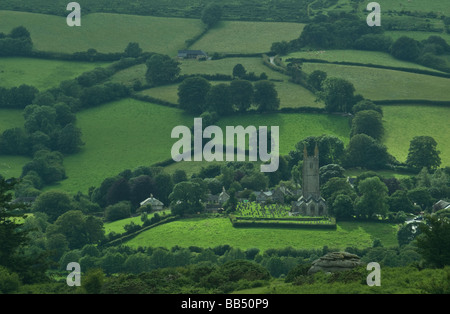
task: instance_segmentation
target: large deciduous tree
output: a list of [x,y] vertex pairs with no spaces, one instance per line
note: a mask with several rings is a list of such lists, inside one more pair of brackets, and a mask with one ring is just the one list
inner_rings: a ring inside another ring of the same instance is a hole
[[222,15],[222,7],[219,5],[214,3],[206,6],[202,12],[201,20],[204,23],[210,28],[217,24],[217,22],[221,19]]
[[206,97],[212,85],[205,79],[201,77],[191,77],[186,79],[179,85],[178,90],[179,104],[181,108],[191,113],[198,114],[202,113],[206,108]]
[[358,186],[358,190],[362,195],[356,202],[355,208],[357,215],[363,218],[367,218],[371,219],[376,215],[386,216],[389,207],[387,203],[388,190],[385,184],[377,177],[370,177],[360,182]]
[[427,136],[417,136],[411,140],[408,154],[406,163],[410,166],[416,168],[421,169],[426,166],[429,169],[436,169],[441,164],[441,160],[439,156],[440,152],[437,149],[437,143],[433,137]]
[[274,83],[266,80],[262,80],[255,83],[254,101],[258,106],[258,111],[263,112],[270,111],[278,109],[280,105],[280,99],[278,98],[278,94],[276,89]]
[[446,218],[442,218],[437,216],[429,216],[426,220],[427,224],[419,224],[419,230],[423,233],[416,238],[418,248],[420,253],[425,260],[434,266],[439,267],[443,267],[446,265],[450,265],[450,220]]
[[157,85],[161,85],[170,83],[174,81],[178,76],[180,72],[180,68],[178,62],[167,55],[158,54],[154,54],[148,59],[146,63],[147,67],[146,75],[146,79],[150,84]]
[[376,111],[372,110],[364,110],[356,113],[352,121],[351,133],[350,135],[351,137],[357,134],[365,134],[370,136],[375,139],[380,140],[384,133],[384,129],[382,121],[382,115]]

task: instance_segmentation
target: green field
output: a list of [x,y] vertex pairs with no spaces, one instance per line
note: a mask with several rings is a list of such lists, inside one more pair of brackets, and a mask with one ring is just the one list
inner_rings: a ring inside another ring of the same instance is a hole
[[81,62],[39,59],[15,57],[9,58],[0,58],[0,86],[8,88],[19,86],[23,84],[31,85],[40,90],[45,90],[59,85],[59,83],[65,80],[73,79],[85,72],[92,70],[97,67],[102,67],[108,64],[104,62]]
[[221,74],[232,75],[233,67],[237,64],[242,64],[248,73],[253,72],[257,77],[262,73],[266,73],[269,79],[287,80],[290,78],[263,65],[263,59],[257,57],[245,58],[239,57],[241,58],[227,58],[216,60],[210,60],[201,62],[194,60],[184,60],[180,61],[181,74]]
[[[389,11],[387,10],[398,11],[408,11],[431,12],[440,13],[448,16],[450,13],[450,8],[449,4],[447,0],[419,1],[392,0],[381,0],[377,1],[380,5],[383,11]],[[368,4],[364,4],[365,7]]]
[[105,104],[99,107],[85,110],[77,114],[77,126],[81,128],[83,134],[82,140],[86,143],[81,152],[64,158],[64,164],[68,178],[55,186],[48,187],[48,189],[57,187],[69,192],[75,192],[79,191],[86,192],[90,186],[98,186],[105,178],[116,175],[126,169],[133,169],[139,166],[149,166],[156,162],[162,161],[171,158],[171,148],[176,139],[171,139],[171,132],[173,127],[179,125],[192,126],[193,118],[185,114],[180,110],[152,104],[131,99],[124,99],[119,101]]
[[[114,233],[120,234],[125,232],[124,226],[131,223],[132,222],[137,225],[142,226],[143,222],[141,220],[141,216],[135,216],[137,217],[132,217],[119,220],[111,222],[104,223],[105,234],[107,234],[111,232],[116,232]],[[164,210],[166,211],[158,212],[159,215],[167,214],[170,214],[170,210]],[[154,216],[156,212],[155,212],[147,214],[147,218],[150,219]]]
[[236,126],[241,125],[245,127],[252,125],[256,127],[261,126],[279,126],[279,150],[282,155],[287,154],[294,149],[296,144],[303,139],[309,136],[319,136],[323,134],[338,136],[346,145],[349,141],[349,134],[350,130],[347,118],[333,115],[317,114],[248,114],[238,116],[223,118],[216,124],[225,130],[225,126]]
[[450,152],[449,141],[450,127],[448,123],[445,123],[445,119],[450,116],[450,108],[446,107],[428,106],[403,105],[399,106],[383,106],[385,134],[383,142],[388,147],[388,151],[400,161],[405,162],[407,156],[410,142],[414,136],[428,135],[433,137],[438,143],[437,149],[441,152],[440,156],[442,162],[441,167],[450,166]]
[[128,246],[136,248],[140,246],[172,248],[177,245],[181,247],[197,246],[205,248],[228,244],[233,247],[243,249],[258,248],[262,251],[272,248],[281,248],[289,246],[300,249],[319,249],[326,245],[331,248],[345,249],[350,246],[361,248],[370,247],[374,239],[380,239],[385,247],[395,246],[397,242],[396,235],[397,227],[391,224],[371,223],[356,223],[346,222],[338,223],[336,230],[325,230],[262,228],[233,228],[228,218],[190,218],[176,221],[159,226],[141,233],[126,243]]
[[[31,159],[26,157],[20,156],[12,156],[0,155],[0,175],[7,178],[14,177],[19,177],[21,174],[23,165]],[[4,130],[12,128],[17,127],[23,128],[24,122],[23,114],[22,110],[4,109],[0,109],[0,135]]]
[[12,28],[22,25],[29,30],[36,50],[70,53],[82,51],[93,48],[100,52],[122,52],[129,42],[138,42],[144,51],[163,53],[175,56],[178,49],[184,49],[185,41],[203,31],[203,24],[200,20],[192,19],[158,17],[103,13],[95,13],[81,16],[81,27],[69,27],[66,23],[66,17],[61,17],[41,14],[9,11],[0,11],[0,32],[9,33]]
[[314,50],[309,51],[293,52],[283,58],[285,60],[289,58],[319,59],[331,62],[350,62],[380,65],[394,67],[411,68],[439,72],[439,71],[414,63],[400,60],[387,53],[373,51],[351,50]]
[[[316,107],[321,108],[323,107],[323,103],[315,101],[317,97],[312,93],[301,86],[290,82],[275,82],[275,87],[278,93],[278,97],[280,98],[280,108]],[[139,94],[146,95],[167,101],[177,104],[178,102],[178,84],[161,86],[141,91]],[[229,84],[231,82],[212,81],[211,84],[213,85],[221,83]]]
[[362,94],[365,98],[373,100],[419,99],[424,100],[450,100],[450,90],[448,87],[450,84],[450,79],[426,75],[391,70],[372,68],[357,66],[348,66],[332,64],[304,63],[302,68],[307,74],[317,70],[327,71],[328,77],[337,77],[345,79],[351,82],[355,87],[356,93]]
[[25,164],[31,160],[30,158],[22,156],[10,156],[0,155],[0,175],[4,177],[5,178],[10,178],[12,177],[19,178],[22,172],[22,168]]
[[7,129],[18,127],[23,128],[25,120],[23,115],[23,111],[22,110],[12,109],[0,109],[0,134]]
[[303,30],[305,24],[291,23],[269,22],[224,21],[220,22],[192,46],[189,48],[194,49],[203,50],[209,53],[217,52],[224,53],[262,53],[270,51],[272,43],[284,40],[289,41],[298,38]]

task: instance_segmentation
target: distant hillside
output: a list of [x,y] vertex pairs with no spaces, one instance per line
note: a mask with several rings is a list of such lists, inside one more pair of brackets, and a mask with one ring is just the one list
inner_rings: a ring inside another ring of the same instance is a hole
[[[87,14],[96,12],[130,14],[154,16],[173,17],[200,18],[203,8],[212,1],[206,0],[114,0],[109,1],[89,0],[79,0],[78,2],[82,9],[82,14]],[[318,1],[312,0],[280,0],[276,1],[266,0],[242,0],[238,1],[230,0],[222,0],[219,2],[223,7],[223,18],[233,20],[277,21],[304,22],[308,20],[308,5]],[[2,9],[9,10],[24,11],[49,14],[61,16],[67,16],[68,12],[66,8],[68,1],[64,0],[41,0],[37,6],[35,2],[27,0],[2,0]],[[322,1],[326,5],[336,1]]]

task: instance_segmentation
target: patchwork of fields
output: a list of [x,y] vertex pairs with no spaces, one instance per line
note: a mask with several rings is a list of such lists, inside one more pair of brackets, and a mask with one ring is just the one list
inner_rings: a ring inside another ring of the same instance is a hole
[[[132,99],[123,99],[77,113],[77,126],[81,128],[85,145],[79,153],[64,157],[67,179],[44,190],[57,189],[73,193],[80,191],[86,194],[90,186],[99,186],[104,179],[116,175],[124,170],[153,164],[170,158],[171,147],[176,140],[170,136],[173,127],[180,125],[192,126],[194,117],[179,110]],[[0,11],[0,32],[8,33],[13,27],[24,25],[30,32],[36,50],[70,53],[94,48],[101,52],[120,52],[131,42],[138,42],[144,51],[158,52],[175,56],[178,49],[185,48],[187,40],[203,32],[203,25],[200,20],[97,13],[83,16],[81,28],[69,28],[65,23],[65,18],[24,12]],[[369,223],[338,223],[337,230],[234,229],[227,218],[179,220],[144,232],[126,243],[132,247],[147,246],[171,248],[176,245],[183,247],[191,246],[212,247],[225,244],[244,249],[257,247],[262,250],[277,247],[321,248],[325,245],[332,248],[359,247],[370,247],[374,239],[380,239],[385,247],[397,245],[395,225]],[[332,64],[304,63],[303,70],[307,73],[318,70],[326,71],[329,77],[341,77],[353,83],[358,93],[371,100],[410,100],[414,99],[450,101],[450,79],[420,74],[358,66],[348,66]],[[450,108],[420,105],[383,106],[385,133],[382,141],[399,161],[405,161],[411,139],[418,135],[431,135],[437,140],[443,166],[450,166],[449,125],[446,119],[450,113]],[[263,53],[269,51],[272,42],[297,38],[303,30],[304,24],[285,23],[222,21],[218,26],[208,32],[189,48],[215,53]],[[229,125],[280,126],[280,154],[288,154],[300,140],[306,137],[327,134],[338,136],[347,145],[349,141],[350,127],[347,118],[336,115],[314,114],[256,114],[252,113],[223,118],[216,124],[222,128]],[[8,87],[29,84],[43,90],[56,86],[61,82],[108,63],[89,63],[21,58],[0,58],[0,87]],[[233,67],[239,63],[258,76],[264,72],[274,81],[281,103],[281,108],[323,107],[323,103],[315,102],[316,96],[306,89],[288,81],[288,77],[265,66],[261,58],[253,57],[200,61],[181,61],[181,74],[232,74]],[[376,52],[342,50],[334,51],[293,53],[286,57],[323,59],[329,61],[347,61],[435,71],[416,64],[397,60],[387,54]],[[31,158],[15,156],[0,156],[0,173],[6,177],[19,176],[23,165]],[[109,81],[131,84],[137,81],[145,82],[146,65],[141,64],[116,73]],[[144,90],[139,93],[174,103],[178,102],[178,83]],[[23,127],[22,111],[0,109],[0,132],[13,127]],[[384,9],[424,9],[424,2],[380,1]],[[182,168],[189,175],[199,170],[205,163],[184,162],[167,166],[168,173]],[[450,13],[445,0],[427,3],[426,9]],[[106,230],[122,232],[123,222],[108,225]],[[416,39],[426,39],[431,33],[415,32]],[[388,32],[394,39],[406,33]],[[450,42],[450,34],[441,35]],[[126,221],[139,222],[137,217]]]

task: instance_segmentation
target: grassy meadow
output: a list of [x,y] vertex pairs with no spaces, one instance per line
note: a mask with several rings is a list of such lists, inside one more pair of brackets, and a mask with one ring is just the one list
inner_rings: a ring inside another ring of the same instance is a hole
[[291,53],[282,59],[294,58],[317,59],[333,62],[350,62],[381,65],[384,66],[408,68],[418,69],[439,72],[439,71],[414,63],[401,60],[395,58],[391,55],[387,53],[374,51],[350,50],[313,50],[309,51],[303,51]]
[[133,169],[139,166],[149,166],[157,162],[171,158],[171,148],[176,139],[171,138],[172,128],[178,125],[192,126],[193,118],[185,114],[180,110],[157,105],[132,99],[124,99],[119,101],[109,103],[98,107],[85,110],[77,114],[77,126],[81,128],[85,145],[79,153],[64,157],[64,164],[68,178],[47,189],[56,188],[75,193],[79,190],[86,193],[90,186],[98,186],[105,178],[116,175],[126,169]]
[[[18,177],[21,175],[24,164],[31,160],[30,158],[21,156],[16,156],[0,155],[0,175],[6,178],[14,177]],[[23,128],[24,123],[24,119],[22,110],[8,109],[0,109],[0,134],[7,129],[18,127]]]
[[224,118],[216,124],[225,130],[225,126],[236,126],[241,125],[245,127],[252,125],[256,127],[261,126],[279,126],[279,150],[280,154],[287,154],[294,149],[296,144],[301,140],[309,136],[318,136],[324,134],[330,134],[338,137],[346,144],[348,143],[350,130],[347,118],[339,116],[319,114],[276,114],[249,114]]
[[0,108],[0,134],[7,129],[18,127],[23,128],[25,120],[23,115],[23,111],[22,110],[12,109],[6,109],[2,108],[1,110]]
[[13,27],[24,25],[29,31],[36,50],[70,53],[82,51],[93,48],[100,52],[122,52],[129,42],[138,42],[144,51],[157,52],[175,56],[178,49],[183,49],[185,45],[185,40],[193,37],[202,32],[204,26],[200,20],[192,19],[144,16],[104,13],[94,13],[81,16],[81,27],[69,27],[66,22],[66,17],[61,17],[49,15],[32,13],[9,11],[0,11],[0,32],[9,33]]
[[228,244],[233,247],[244,249],[253,248],[258,248],[262,251],[272,248],[281,248],[291,246],[295,248],[312,249],[318,249],[326,245],[331,248],[345,249],[350,246],[362,248],[371,246],[374,239],[380,239],[385,247],[395,246],[397,242],[396,235],[397,227],[391,224],[371,223],[356,223],[346,222],[338,223],[336,230],[326,230],[262,228],[233,228],[228,218],[190,218],[176,221],[159,226],[141,233],[124,244],[136,248],[140,246],[172,248],[177,245],[181,247],[197,246],[205,248]]
[[[324,106],[322,102],[316,102],[316,96],[311,92],[299,85],[289,82],[275,82],[275,87],[278,93],[278,97],[280,98],[280,108],[287,108],[310,107],[322,108]],[[178,90],[179,84],[168,85],[160,86],[141,91],[139,94],[146,95],[167,101],[177,104],[178,102]],[[229,84],[231,82],[213,81],[210,84],[215,85],[221,83]]]
[[235,58],[225,58],[217,60],[210,60],[201,62],[194,60],[184,60],[180,61],[181,74],[208,74],[212,75],[217,74],[221,74],[232,75],[233,67],[237,64],[242,64],[248,73],[253,72],[257,77],[262,73],[266,73],[269,79],[286,80],[290,79],[287,76],[272,70],[264,65],[262,58],[256,57],[251,57],[247,58],[241,57]]
[[383,11],[408,11],[431,12],[440,13],[448,16],[450,13],[450,8],[449,4],[447,0],[420,1],[391,0],[380,0],[377,1],[380,5]]
[[203,50],[209,53],[217,52],[222,53],[262,53],[270,51],[271,46],[273,42],[285,40],[288,41],[298,38],[303,30],[304,24],[294,23],[264,22],[229,21],[220,21],[215,27],[211,29],[199,40],[192,45],[189,49],[194,49]]
[[[124,226],[131,223],[132,222],[137,225],[142,226],[143,223],[140,216],[134,216],[136,217],[132,217],[119,220],[111,222],[108,222],[104,223],[105,234],[112,232],[119,234],[124,233],[125,231]],[[152,212],[147,215],[147,218],[150,219],[154,216],[156,212]],[[160,215],[164,214],[162,213],[170,214],[170,210],[166,210],[158,213]]]
[[109,63],[101,62],[85,62],[65,61],[15,57],[0,58],[0,86],[7,88],[15,87],[24,84],[31,85],[40,90],[45,90],[59,85],[59,83],[65,80],[73,79],[85,72],[93,70],[94,68],[106,66]]
[[450,154],[449,141],[450,127],[448,123],[445,123],[445,117],[450,117],[450,108],[446,107],[409,105],[383,106],[385,134],[383,141],[388,148],[388,151],[400,161],[405,162],[407,156],[410,143],[414,136],[426,135],[431,136],[438,142],[437,149],[441,152],[440,156],[442,162],[441,167],[450,166]]
[[303,63],[303,69],[307,74],[317,70],[327,71],[328,77],[337,77],[345,79],[351,82],[355,87],[356,93],[362,94],[365,98],[373,100],[419,99],[424,100],[450,100],[450,90],[448,87],[450,83],[450,79],[406,72],[357,66],[350,66],[331,64]]

